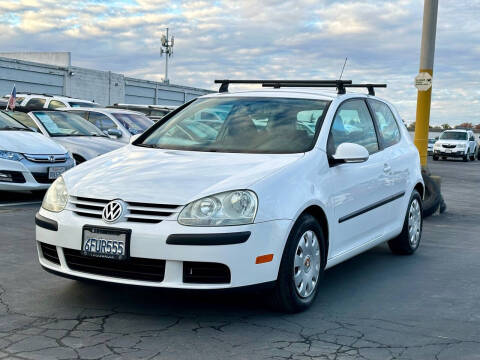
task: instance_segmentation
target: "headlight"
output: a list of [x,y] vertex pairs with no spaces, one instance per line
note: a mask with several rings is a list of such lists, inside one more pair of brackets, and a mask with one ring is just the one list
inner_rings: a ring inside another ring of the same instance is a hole
[[183,225],[192,226],[216,226],[241,225],[253,223],[257,211],[258,201],[255,193],[248,190],[236,190],[213,195],[195,201],[187,205],[181,212],[178,218],[178,222]]
[[440,144],[434,144],[433,148],[434,146],[434,149],[438,149],[442,147],[441,146]]
[[23,157],[20,153],[2,150],[0,150],[0,158],[3,159],[17,161],[19,161],[23,159]]
[[465,148],[466,146],[466,144],[462,143],[458,144],[457,143],[457,148]]
[[66,186],[64,181],[61,176],[55,180],[49,188],[44,198],[42,203],[42,207],[46,210],[54,212],[58,212],[62,211],[65,207],[67,203],[68,199],[68,194]]

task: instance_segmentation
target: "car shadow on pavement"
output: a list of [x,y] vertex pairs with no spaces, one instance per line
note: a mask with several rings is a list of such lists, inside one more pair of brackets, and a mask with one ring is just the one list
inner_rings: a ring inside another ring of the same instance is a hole
[[[172,313],[177,315],[218,313],[244,315],[275,313],[268,304],[268,288],[262,287],[250,287],[237,289],[217,290],[183,290],[142,287],[106,283],[94,281],[72,280],[58,295],[62,302],[78,307],[108,309],[122,312],[163,316]],[[398,267],[391,262],[397,262],[401,264],[402,257],[392,255],[386,246],[382,245],[326,271],[317,299],[312,309],[336,299],[351,299],[351,295],[361,285],[363,293],[373,277],[378,287],[378,273],[383,280]],[[377,295],[370,293],[372,298]]]

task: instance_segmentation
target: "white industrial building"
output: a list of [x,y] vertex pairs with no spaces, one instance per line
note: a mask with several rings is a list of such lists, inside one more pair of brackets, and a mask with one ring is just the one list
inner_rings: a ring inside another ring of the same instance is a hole
[[78,67],[71,65],[71,52],[32,52],[0,53],[0,96],[10,93],[14,83],[18,93],[33,93],[68,96],[94,101],[103,105],[108,105],[116,103],[176,105],[180,105],[192,99],[212,91],[203,89],[127,77],[121,74]]

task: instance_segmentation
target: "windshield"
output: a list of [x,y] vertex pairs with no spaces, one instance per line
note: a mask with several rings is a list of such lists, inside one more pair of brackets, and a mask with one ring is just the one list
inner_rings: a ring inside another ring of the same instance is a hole
[[38,112],[33,112],[34,116],[40,121],[51,137],[64,136],[105,136],[98,128],[80,116],[75,114],[65,112],[55,111],[46,112],[36,111]]
[[120,122],[122,126],[126,129],[133,135],[142,133],[151,126],[154,122],[145,116],[139,114],[117,113],[112,113],[113,116]]
[[92,108],[100,107],[101,106],[95,103],[85,102],[79,102],[75,101],[77,102],[68,102],[69,106],[73,108],[83,107]]
[[30,130],[21,124],[14,119],[2,112],[0,112],[0,130]]
[[174,116],[154,131],[139,146],[182,150],[251,153],[298,153],[308,151],[313,148],[316,134],[321,126],[322,119],[329,102],[321,100],[277,98],[215,97],[211,98],[199,99]]
[[465,132],[458,132],[452,131],[450,132],[445,132],[441,134],[440,139],[445,140],[467,140],[467,133]]

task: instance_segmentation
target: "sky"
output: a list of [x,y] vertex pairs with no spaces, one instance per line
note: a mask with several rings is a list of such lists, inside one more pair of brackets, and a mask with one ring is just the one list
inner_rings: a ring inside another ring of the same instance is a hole
[[[175,37],[174,53],[169,62],[169,77],[171,83],[217,90],[212,80],[220,78],[305,79],[337,79],[344,61],[348,57],[343,78],[359,82],[374,82],[387,83],[389,88],[377,90],[377,95],[393,102],[407,123],[415,121],[416,98],[417,94],[413,81],[418,72],[423,8],[423,0],[376,1],[372,0],[239,0],[192,1],[140,0],[30,0],[8,1],[0,1],[0,35],[1,51],[71,51],[73,65],[102,70],[109,70],[129,76],[161,81],[164,76],[164,59],[159,57],[160,38],[167,26]],[[431,125],[467,122],[480,123],[480,0],[441,0],[439,5],[431,116]]]

